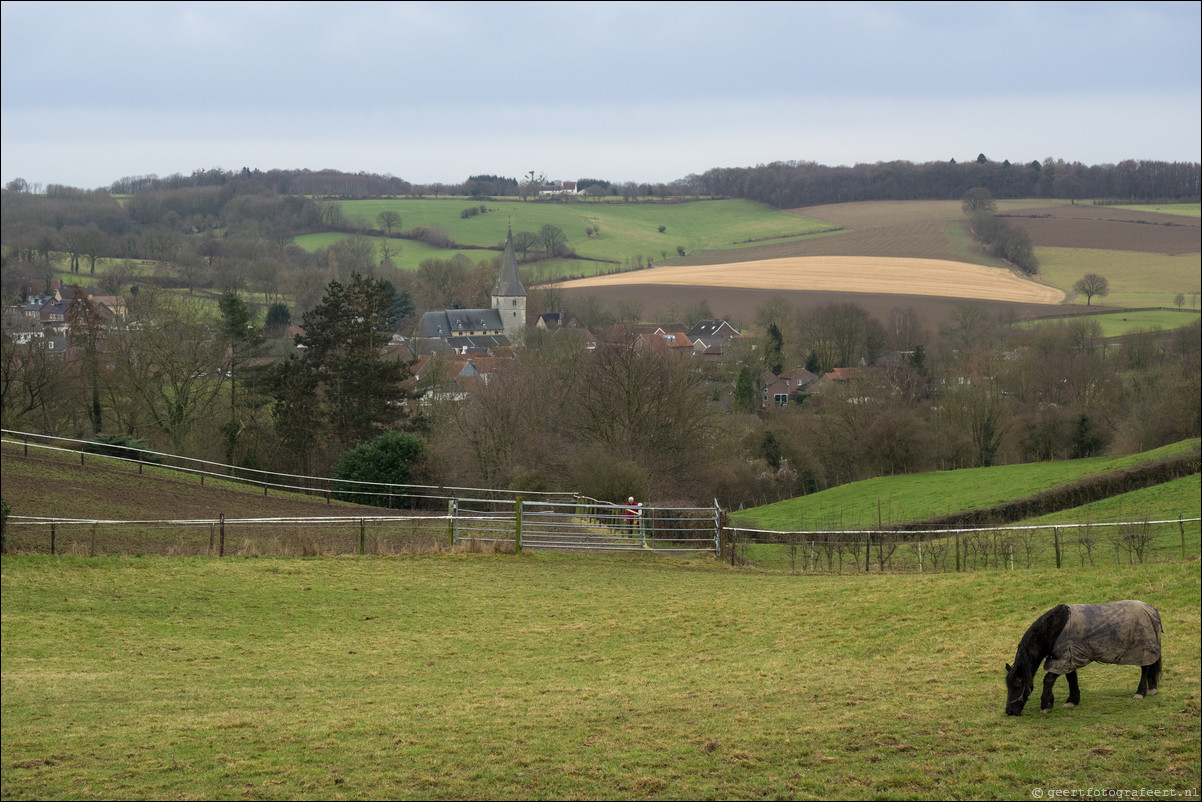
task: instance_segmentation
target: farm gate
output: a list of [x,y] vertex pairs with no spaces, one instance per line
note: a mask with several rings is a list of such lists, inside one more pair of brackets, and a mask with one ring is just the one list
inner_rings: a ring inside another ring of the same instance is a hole
[[587,498],[564,501],[534,501],[461,498],[450,501],[452,540],[457,543],[472,541],[513,544],[515,549],[583,550],[588,551],[645,550],[661,552],[720,552],[720,512],[716,503],[713,507],[672,507],[640,506],[638,515],[630,515],[624,507]]

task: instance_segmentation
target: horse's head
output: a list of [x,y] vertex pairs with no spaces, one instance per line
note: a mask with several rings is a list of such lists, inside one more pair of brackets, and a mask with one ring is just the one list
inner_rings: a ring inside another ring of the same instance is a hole
[[1006,677],[1007,699],[1005,711],[1007,715],[1021,715],[1026,702],[1034,688],[1034,667],[1026,660],[1016,658],[1015,665],[1006,664]]

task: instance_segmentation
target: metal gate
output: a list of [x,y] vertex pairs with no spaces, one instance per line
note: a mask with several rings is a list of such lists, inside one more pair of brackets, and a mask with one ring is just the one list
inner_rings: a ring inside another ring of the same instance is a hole
[[455,543],[471,541],[512,543],[517,551],[526,548],[540,549],[606,551],[611,550],[647,550],[659,552],[719,552],[719,506],[693,508],[640,506],[637,513],[611,503],[582,498],[569,501],[492,500],[464,498],[452,501],[450,507],[452,536]]

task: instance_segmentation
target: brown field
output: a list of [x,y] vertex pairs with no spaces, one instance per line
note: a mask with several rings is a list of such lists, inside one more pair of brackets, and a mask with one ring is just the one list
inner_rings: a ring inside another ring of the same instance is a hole
[[660,267],[648,270],[598,276],[566,282],[561,286],[569,290],[635,285],[700,286],[720,288],[772,289],[786,291],[842,292],[895,295],[917,295],[967,299],[981,299],[1032,304],[1059,304],[1066,296],[1061,290],[1021,278],[1008,270],[945,260],[883,257],[828,256],[783,258],[718,265]]
[[[946,260],[1002,267],[1000,262],[977,252],[965,227],[959,201],[905,201],[837,204],[800,208],[791,211],[801,216],[821,220],[843,229],[842,233],[789,242],[773,242],[739,249],[740,261],[813,256],[874,256]],[[731,261],[730,251],[703,251],[689,254],[682,259],[673,260],[673,264],[721,264]]]
[[1202,248],[1202,219],[1102,206],[1082,205],[1058,205],[1049,207],[1014,210],[1002,209],[1002,215],[1010,222],[1026,230],[1036,247],[1051,247],[1108,250],[1176,255],[1199,252]]

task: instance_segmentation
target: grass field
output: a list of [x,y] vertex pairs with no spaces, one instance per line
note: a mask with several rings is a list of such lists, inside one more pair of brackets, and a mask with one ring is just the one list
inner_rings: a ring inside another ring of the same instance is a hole
[[[1116,312],[1102,312],[1090,315],[1074,315],[1071,319],[1075,321],[1092,320],[1099,324],[1101,337],[1117,337],[1139,331],[1149,332],[1158,330],[1167,331],[1198,321],[1198,312],[1187,308],[1180,311],[1153,309]],[[1017,325],[1024,328],[1030,328],[1047,323],[1047,320],[1021,322]]]
[[[419,226],[435,226],[447,232],[451,239],[461,244],[491,247],[503,245],[507,230],[536,232],[546,224],[559,226],[566,234],[568,246],[590,261],[559,259],[540,265],[547,277],[585,274],[618,268],[637,256],[659,263],[676,258],[678,245],[689,252],[699,249],[729,250],[747,246],[748,242],[762,240],[791,241],[831,229],[831,225],[747,201],[727,200],[629,204],[584,202],[574,203],[533,203],[510,199],[474,203],[461,199],[394,199],[339,202],[347,219],[374,229],[379,212],[390,209],[400,214],[405,232]],[[476,262],[497,253],[474,250],[436,250],[410,240],[401,240],[402,255],[395,262],[403,269],[414,269],[428,257],[447,258],[460,251]],[[320,234],[297,238],[297,243],[310,250],[330,245],[339,236]],[[460,215],[465,208],[484,205],[488,212],[465,218]],[[588,237],[586,228],[599,228],[599,233]]]
[[[1078,481],[1087,477],[1120,470],[1197,450],[1200,442],[1195,439],[1136,455],[1034,463],[967,469],[929,474],[910,474],[877,478],[846,484],[817,493],[733,513],[731,518],[738,524],[785,531],[813,528],[866,528],[917,521],[964,510],[984,509]],[[1175,511],[1173,515],[1198,515],[1199,505],[1196,497],[1192,507]]]
[[[732,570],[716,562],[528,556],[460,555],[394,558],[212,560],[3,558],[2,795],[5,799],[100,798],[725,799],[735,798],[966,799],[1031,798],[1033,789],[1197,789],[1200,778],[1200,592],[1197,562],[1072,571],[901,576],[809,577]],[[1164,675],[1159,696],[1133,701],[1138,670],[1091,665],[1081,671],[1082,705],[1070,710],[1005,717],[1002,669],[1031,620],[1056,603],[1140,598],[1158,607],[1165,623]]]
[[[1039,247],[1036,252],[1041,264],[1041,279],[1070,291],[1073,284],[1087,273],[1096,273],[1107,278],[1110,291],[1107,296],[1093,298],[1093,305],[1128,307],[1173,307],[1176,293],[1185,295],[1185,309],[1197,309],[1202,271],[1202,254],[1196,252],[1178,255],[1103,250]],[[1081,295],[1073,302],[1084,306],[1087,300]]]

